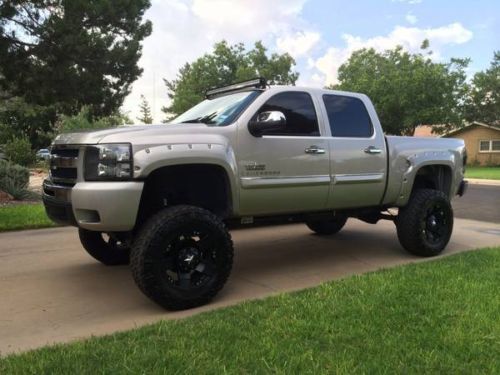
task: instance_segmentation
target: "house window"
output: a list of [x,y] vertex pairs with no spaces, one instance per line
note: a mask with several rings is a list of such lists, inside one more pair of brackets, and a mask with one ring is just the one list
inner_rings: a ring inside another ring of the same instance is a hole
[[488,152],[489,150],[489,141],[482,140],[482,141],[478,142],[480,143],[480,147],[479,148],[480,152]]
[[479,143],[479,152],[483,153],[500,152],[500,140],[498,139],[496,140],[480,140]]

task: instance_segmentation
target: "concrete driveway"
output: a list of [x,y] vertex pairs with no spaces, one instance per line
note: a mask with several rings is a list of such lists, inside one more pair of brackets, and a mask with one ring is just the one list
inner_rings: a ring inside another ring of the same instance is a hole
[[[0,235],[0,353],[4,355],[8,353],[38,347],[48,343],[61,342],[128,329],[162,319],[185,317],[202,311],[233,304],[246,299],[260,298],[276,293],[310,287],[328,280],[420,260],[404,252],[398,244],[393,223],[387,222],[371,225],[351,219],[344,230],[336,236],[322,237],[313,234],[302,224],[232,231],[236,252],[233,272],[227,285],[212,304],[193,310],[172,313],[162,310],[141,294],[133,283],[128,267],[106,267],[93,260],[81,249],[75,228],[64,228],[5,233]],[[444,255],[479,247],[500,245],[500,225],[456,218],[454,236]]]

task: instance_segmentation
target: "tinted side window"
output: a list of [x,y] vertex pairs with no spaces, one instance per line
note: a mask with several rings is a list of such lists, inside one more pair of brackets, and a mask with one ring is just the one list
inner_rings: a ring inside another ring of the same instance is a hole
[[332,136],[337,137],[371,137],[373,133],[373,129],[370,118],[363,102],[358,98],[336,95],[323,95],[323,99],[327,112],[331,130]]
[[320,136],[319,128],[315,109],[310,95],[304,92],[286,92],[277,94],[269,99],[260,109],[258,113],[269,111],[281,111],[286,117],[286,131],[274,132],[270,131],[265,133],[265,135],[279,135],[302,136]]

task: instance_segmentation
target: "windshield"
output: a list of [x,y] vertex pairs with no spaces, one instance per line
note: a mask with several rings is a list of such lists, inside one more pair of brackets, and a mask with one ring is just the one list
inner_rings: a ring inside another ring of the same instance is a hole
[[241,113],[262,91],[248,91],[235,93],[218,97],[211,99],[207,99],[198,104],[173,120],[171,123],[177,124],[182,123],[203,123],[216,126],[224,126],[233,122]]

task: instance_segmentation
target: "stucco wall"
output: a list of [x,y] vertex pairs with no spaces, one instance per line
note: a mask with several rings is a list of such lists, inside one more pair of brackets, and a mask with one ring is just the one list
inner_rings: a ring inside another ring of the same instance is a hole
[[479,125],[475,125],[450,136],[452,138],[460,138],[464,140],[468,155],[468,164],[478,163],[482,165],[500,165],[500,152],[490,152],[492,153],[479,152],[479,140],[488,140],[493,139],[500,140],[500,130],[493,130]]

